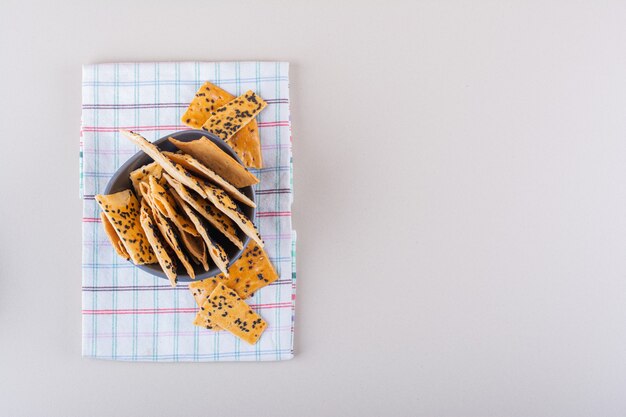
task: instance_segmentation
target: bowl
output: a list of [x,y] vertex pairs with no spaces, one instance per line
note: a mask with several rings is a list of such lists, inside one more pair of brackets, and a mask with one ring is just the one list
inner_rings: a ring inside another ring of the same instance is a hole
[[[142,166],[153,162],[152,158],[140,151],[125,162],[112,176],[104,190],[104,194],[111,194],[128,189],[134,190],[129,176],[131,172]],[[179,150],[167,139],[171,137],[181,141],[188,142],[204,137],[211,141],[238,162],[243,165],[241,161],[236,154],[223,140],[208,132],[201,130],[187,130],[174,133],[161,138],[153,143],[163,151],[175,152]],[[223,247],[229,259],[229,266],[240,257],[243,251],[233,244],[210,224],[206,221],[211,237]],[[208,257],[210,269],[206,272],[201,265],[197,265],[191,260],[196,276],[195,280],[208,278],[216,275],[221,272]],[[135,265],[139,268],[153,275],[166,279],[168,279],[158,263],[153,264]],[[178,261],[178,282],[187,282],[194,281],[187,273],[181,263]],[[250,219],[254,219],[255,209],[241,203],[236,202],[243,214]],[[249,186],[238,190],[255,202],[253,187]],[[250,238],[238,229],[238,236],[242,241],[245,249]]]

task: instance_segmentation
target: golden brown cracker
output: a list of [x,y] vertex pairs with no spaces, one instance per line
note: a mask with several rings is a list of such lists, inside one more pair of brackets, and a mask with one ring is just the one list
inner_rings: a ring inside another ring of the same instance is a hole
[[267,323],[256,313],[237,295],[235,291],[227,287],[223,283],[218,283],[217,287],[213,290],[209,296],[204,302],[193,324],[206,327],[215,324],[233,334],[243,340],[252,345],[256,343],[267,326]]
[[146,198],[141,201],[140,218],[140,222],[148,240],[162,269],[168,278],[172,286],[175,287],[177,282],[177,277],[175,260],[171,258],[162,241],[162,238],[158,229],[154,222],[152,214],[152,210],[146,202]]
[[115,229],[109,221],[107,217],[104,212],[100,212],[100,218],[106,234],[110,241],[114,249],[118,255],[127,260],[130,258],[130,257],[117,233]]
[[170,142],[183,152],[190,155],[207,167],[219,175],[224,179],[237,188],[253,185],[259,182],[259,179],[233,158],[208,139],[204,137],[200,137],[199,139],[188,142],[179,141],[173,138],[169,138]]
[[202,129],[206,130],[226,141],[229,139],[258,115],[268,104],[262,98],[249,89],[248,91],[221,107],[216,109],[202,126]]
[[186,189],[182,184],[165,173],[164,177],[168,183],[186,203],[199,213],[203,217],[207,219],[219,232],[223,234],[236,246],[240,249],[243,249],[243,243],[237,235],[237,228],[235,223],[228,217],[219,210],[213,206],[213,204]]
[[116,232],[133,263],[138,264],[148,264],[157,262],[157,259],[142,229],[140,222],[139,202],[131,190],[125,190],[120,192],[108,195],[96,195],[95,199],[98,203]]
[[179,164],[189,172],[193,173],[204,179],[206,179],[224,189],[232,198],[245,204],[251,207],[256,207],[256,204],[235,187],[213,171],[201,163],[190,155],[182,153],[163,152],[163,154],[175,163]]
[[203,197],[206,197],[201,186],[190,179],[190,174],[185,169],[166,158],[157,147],[142,136],[134,132],[126,130],[120,129],[120,132],[125,135],[128,139],[136,145],[162,167],[163,170],[189,188],[197,192]]

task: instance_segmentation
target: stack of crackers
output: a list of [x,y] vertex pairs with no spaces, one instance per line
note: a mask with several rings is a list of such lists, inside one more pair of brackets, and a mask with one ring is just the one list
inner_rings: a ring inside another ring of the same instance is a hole
[[[208,272],[210,261],[222,272],[213,278],[191,283],[189,287],[200,309],[193,323],[211,330],[227,330],[249,343],[255,344],[268,324],[244,302],[254,292],[276,280],[278,276],[263,248],[263,242],[253,222],[243,214],[239,205],[257,207],[240,189],[258,183],[259,179],[204,136],[186,143],[169,137],[179,152],[164,152],[136,132],[121,130],[124,135],[155,161],[129,173],[133,188],[109,195],[97,195],[96,200],[102,209],[101,218],[104,229],[118,255],[138,265],[158,263],[174,287],[177,283],[177,271],[180,264],[190,278],[195,278],[197,268]],[[209,131],[225,141],[237,154],[247,167],[262,168],[262,158],[256,117],[267,104],[251,90],[237,97],[208,82],[199,89],[189,107],[182,117],[183,122],[191,127]],[[219,233],[244,253],[232,265],[225,251],[214,237]],[[237,233],[239,229],[251,239],[245,248]]]

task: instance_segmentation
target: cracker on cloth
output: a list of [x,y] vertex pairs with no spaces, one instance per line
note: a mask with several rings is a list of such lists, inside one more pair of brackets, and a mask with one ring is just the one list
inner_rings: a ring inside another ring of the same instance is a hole
[[278,275],[271,262],[266,252],[254,241],[250,240],[241,256],[228,268],[229,276],[223,274],[219,274],[214,277],[195,282],[189,284],[189,289],[200,307],[206,298],[220,282],[232,289],[243,299],[246,299],[253,295],[257,290],[266,286],[278,279]]
[[[225,105],[235,99],[235,96],[215,85],[209,82],[205,82],[196,93],[192,101],[186,111],[180,119],[183,123],[193,128],[198,129],[214,114],[215,110]],[[246,167],[258,168],[259,169],[263,167],[263,163],[257,120],[253,119],[226,142],[235,151]]]
[[248,91],[221,107],[216,109],[206,122],[202,125],[202,129],[206,130],[226,141],[251,121],[267,106],[266,102],[252,91]]
[[140,218],[140,222],[150,244],[162,269],[168,278],[172,286],[176,287],[177,280],[177,276],[175,260],[172,260],[161,239],[157,226],[155,226],[152,214],[152,210],[147,203],[145,198],[141,201]]
[[185,124],[195,129],[200,129],[206,121],[216,109],[224,105],[236,97],[221,88],[209,82],[205,82],[197,91],[192,101],[185,112],[181,117],[181,121]]
[[207,219],[217,230],[223,234],[239,249],[243,249],[243,243],[237,235],[237,229],[235,223],[228,217],[216,208],[208,201],[199,197],[188,190],[179,182],[168,175],[164,173],[164,177],[173,190],[175,190],[180,197],[203,217]]
[[263,160],[258,125],[255,119],[253,120],[236,133],[227,143],[236,153],[246,167],[259,169],[263,168]]
[[241,188],[259,183],[259,179],[250,172],[243,166],[212,142],[205,137],[200,137],[199,139],[188,142],[183,142],[169,137],[170,142],[183,152],[190,155],[207,167],[219,175],[224,179],[237,188]]
[[213,323],[228,331],[243,340],[252,345],[256,343],[267,326],[267,323],[256,313],[238,296],[234,290],[228,288],[220,282],[203,304],[194,321],[195,325],[206,327]]
[[164,152],[162,153],[175,163],[179,164],[185,169],[198,175],[203,178],[208,180],[224,189],[232,198],[245,204],[251,207],[256,207],[256,204],[235,187],[220,176],[194,158],[190,155],[181,153]]
[[142,136],[134,132],[126,130],[120,129],[120,132],[136,145],[162,167],[163,170],[189,188],[199,193],[202,197],[206,197],[201,186],[190,179],[187,171],[179,165],[175,164],[163,155],[157,147]]
[[134,264],[150,264],[158,261],[142,229],[140,222],[139,202],[131,190],[125,190],[120,192],[108,195],[95,195],[95,199],[98,203],[116,232],[124,247]]

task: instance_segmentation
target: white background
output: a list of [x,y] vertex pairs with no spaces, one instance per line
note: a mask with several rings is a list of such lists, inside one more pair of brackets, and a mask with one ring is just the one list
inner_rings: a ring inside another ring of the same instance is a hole
[[[624,416],[626,407],[626,3],[615,1],[409,1],[309,2],[267,1],[125,1],[92,2],[1,0],[0,5],[0,110],[3,150],[0,155],[0,411],[2,416],[453,416]],[[78,198],[78,139],[80,120],[81,63],[165,60],[290,60],[295,169],[294,223],[298,231],[298,291],[295,359],[284,363],[163,364],[110,362],[80,359],[81,202]]]

